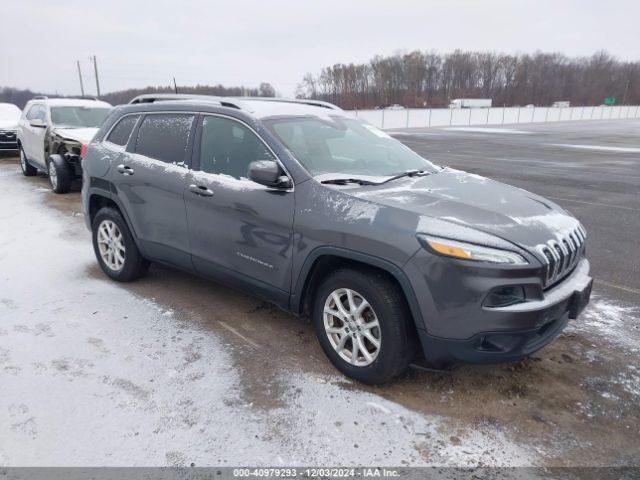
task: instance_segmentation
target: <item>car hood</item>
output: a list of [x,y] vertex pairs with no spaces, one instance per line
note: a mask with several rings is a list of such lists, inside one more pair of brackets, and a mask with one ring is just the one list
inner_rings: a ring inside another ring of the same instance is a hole
[[[480,176],[447,168],[427,176],[402,178],[377,186],[360,186],[344,191],[358,198],[391,207],[413,211],[421,216],[417,226],[418,232],[448,237],[446,225],[466,227],[457,231],[466,231],[470,228],[496,236],[534,252],[536,246],[554,239],[559,240],[577,228],[580,223],[573,216],[556,204],[542,197],[519,188],[500,183]],[[437,219],[437,223],[428,220]]]
[[89,144],[93,138],[98,130],[98,128],[55,128],[54,132],[64,138],[76,141],[83,144]]
[[13,120],[1,119],[0,120],[0,130],[17,130],[18,128],[18,122]]

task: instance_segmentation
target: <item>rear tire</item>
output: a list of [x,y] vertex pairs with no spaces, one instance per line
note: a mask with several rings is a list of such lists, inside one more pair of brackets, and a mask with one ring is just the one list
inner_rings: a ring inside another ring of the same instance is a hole
[[105,207],[97,212],[92,223],[92,236],[94,251],[99,264],[105,274],[116,281],[125,282],[136,280],[147,273],[150,263],[141,254],[125,221],[120,212],[113,208]]
[[[376,271],[363,271],[345,268],[336,271],[321,282],[315,297],[312,317],[317,337],[323,350],[335,367],[347,376],[367,384],[381,384],[392,380],[404,372],[415,357],[417,346],[417,341],[412,319],[401,289],[386,276]],[[338,307],[337,298],[343,304]],[[354,345],[358,353],[353,355]],[[346,316],[346,322],[339,319]],[[363,352],[364,347],[367,351],[365,356]],[[343,341],[343,335],[349,337]],[[364,310],[359,312],[365,303]]]
[[29,163],[25,153],[21,145],[19,148],[20,162],[22,172],[24,176],[33,176],[37,174],[37,169],[30,164]]
[[72,174],[69,167],[64,159],[61,155],[50,155],[47,163],[50,182],[53,192],[60,194],[67,193],[71,190]]

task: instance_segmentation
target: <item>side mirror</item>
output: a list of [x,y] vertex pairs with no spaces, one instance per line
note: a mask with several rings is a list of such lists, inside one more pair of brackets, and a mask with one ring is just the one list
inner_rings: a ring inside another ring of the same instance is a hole
[[30,126],[38,128],[46,128],[46,124],[45,123],[42,119],[36,118],[29,121]]
[[289,188],[292,186],[290,178],[283,174],[281,169],[277,162],[270,160],[259,160],[250,163],[248,171],[248,178],[256,183],[270,187],[277,188]]

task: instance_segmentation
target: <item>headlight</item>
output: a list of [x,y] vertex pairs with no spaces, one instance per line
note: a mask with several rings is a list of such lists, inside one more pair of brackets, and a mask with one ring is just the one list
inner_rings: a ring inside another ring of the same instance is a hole
[[424,235],[418,235],[419,240],[424,246],[441,255],[460,259],[491,263],[504,264],[521,265],[528,264],[528,261],[518,253],[506,250],[492,248],[459,241]]

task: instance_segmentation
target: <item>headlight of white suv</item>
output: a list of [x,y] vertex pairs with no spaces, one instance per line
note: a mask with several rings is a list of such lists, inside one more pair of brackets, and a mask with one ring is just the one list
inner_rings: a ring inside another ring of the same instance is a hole
[[419,234],[418,238],[424,246],[440,255],[460,259],[500,264],[524,265],[529,263],[524,257],[517,253],[512,251],[499,249],[458,241],[427,235]]

